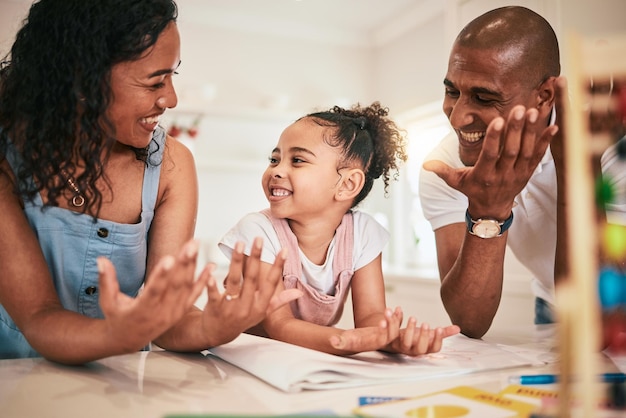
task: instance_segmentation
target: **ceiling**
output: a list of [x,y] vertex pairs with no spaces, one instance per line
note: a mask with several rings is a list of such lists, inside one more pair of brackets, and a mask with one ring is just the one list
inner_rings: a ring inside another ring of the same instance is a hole
[[[434,16],[443,12],[445,1],[439,0],[176,0],[179,8],[179,22],[186,22],[235,30],[267,34],[349,45],[370,46],[384,44],[405,31],[426,22]],[[19,4],[25,14],[34,0],[0,0],[0,10],[3,2]]]
[[355,44],[367,46],[386,42],[405,29],[416,26],[432,18],[432,16],[443,11],[445,1],[421,0],[176,0],[179,7],[179,21],[191,22],[242,31],[268,33],[283,36],[306,38],[334,43]]

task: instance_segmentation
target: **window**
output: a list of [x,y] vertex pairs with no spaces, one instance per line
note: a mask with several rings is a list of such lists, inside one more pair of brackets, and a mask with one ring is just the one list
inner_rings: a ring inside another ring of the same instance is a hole
[[[434,234],[429,222],[424,218],[419,199],[419,175],[423,160],[427,155],[451,130],[447,119],[441,110],[441,102],[436,102],[396,118],[399,127],[406,131],[408,142],[407,150],[408,160],[401,170],[398,180],[390,184],[388,200],[383,198],[383,191],[373,190],[362,210],[373,214],[391,233],[390,243],[384,254],[385,269],[392,272],[409,273],[413,276],[438,279],[438,274]],[[382,189],[382,182],[376,185]]]

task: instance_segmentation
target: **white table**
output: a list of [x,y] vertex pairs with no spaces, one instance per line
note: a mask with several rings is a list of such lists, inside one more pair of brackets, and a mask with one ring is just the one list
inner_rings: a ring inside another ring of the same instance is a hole
[[[232,414],[280,415],[309,413],[349,415],[358,404],[358,396],[415,396],[462,385],[468,385],[496,392],[507,386],[509,376],[523,373],[558,372],[556,364],[528,369],[512,369],[479,373],[450,378],[435,379],[411,383],[403,383],[327,391],[308,391],[297,393],[284,393],[239,369],[218,359],[197,354],[180,354],[162,351],[152,351],[108,358],[79,367],[63,366],[41,359],[0,360],[0,418],[85,417],[89,418],[108,417],[145,417],[156,418],[176,414]],[[547,356],[556,356],[552,327],[543,326],[514,335],[487,335],[485,340],[505,344],[545,349]]]

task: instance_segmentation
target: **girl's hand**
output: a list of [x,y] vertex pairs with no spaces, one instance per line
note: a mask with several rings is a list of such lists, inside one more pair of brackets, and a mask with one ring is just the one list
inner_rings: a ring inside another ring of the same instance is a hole
[[225,291],[222,295],[218,290],[215,280],[211,277],[208,281],[208,302],[203,311],[202,328],[210,343],[210,347],[230,342],[241,333],[262,321],[267,314],[302,295],[301,291],[294,289],[276,292],[278,284],[282,282],[283,268],[287,253],[286,249],[281,250],[266,277],[260,277],[261,262],[262,238],[255,238],[250,256],[246,258],[243,253],[244,243],[237,243],[233,252],[228,274],[224,282]]
[[343,331],[340,335],[331,335],[330,342],[334,348],[351,353],[380,350],[404,354],[411,356],[416,356],[440,351],[443,339],[459,333],[461,329],[455,325],[431,329],[427,324],[423,324],[418,328],[416,318],[410,317],[406,328],[400,329],[403,317],[402,310],[398,306],[393,312],[388,308],[385,312],[385,320],[381,322],[380,327],[366,327]]
[[431,329],[428,324],[423,323],[418,328],[416,319],[410,316],[406,328],[402,329],[398,338],[389,345],[388,350],[394,352],[414,356],[437,352],[441,350],[443,338],[444,338],[460,333],[460,327],[453,325]]
[[111,341],[119,341],[124,351],[131,352],[139,350],[178,322],[187,313],[201,293],[209,277],[208,275],[201,275],[199,279],[195,280],[195,271],[199,244],[195,241],[189,241],[183,247],[177,256],[167,256],[162,258],[150,274],[141,293],[135,298],[129,297],[120,291],[114,266],[109,260],[103,257],[98,258],[99,279],[100,289],[99,302],[107,323]]
[[400,334],[400,326],[402,322],[403,314],[400,308],[396,308],[394,312],[388,308],[385,311],[385,319],[380,322],[379,326],[361,327],[344,331],[337,335],[330,336],[330,344],[336,349],[345,351],[347,353],[354,353],[380,350],[387,346],[393,341],[398,339]]

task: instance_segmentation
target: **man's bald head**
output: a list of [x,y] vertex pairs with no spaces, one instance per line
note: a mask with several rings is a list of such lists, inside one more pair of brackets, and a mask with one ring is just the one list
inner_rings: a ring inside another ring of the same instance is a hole
[[507,60],[506,66],[520,72],[520,77],[535,85],[552,76],[558,76],[560,72],[560,63],[558,42],[554,31],[548,22],[541,16],[529,9],[517,6],[510,6],[492,10],[478,17],[466,25],[455,40],[455,45],[472,49],[493,50],[498,53],[499,59]]

